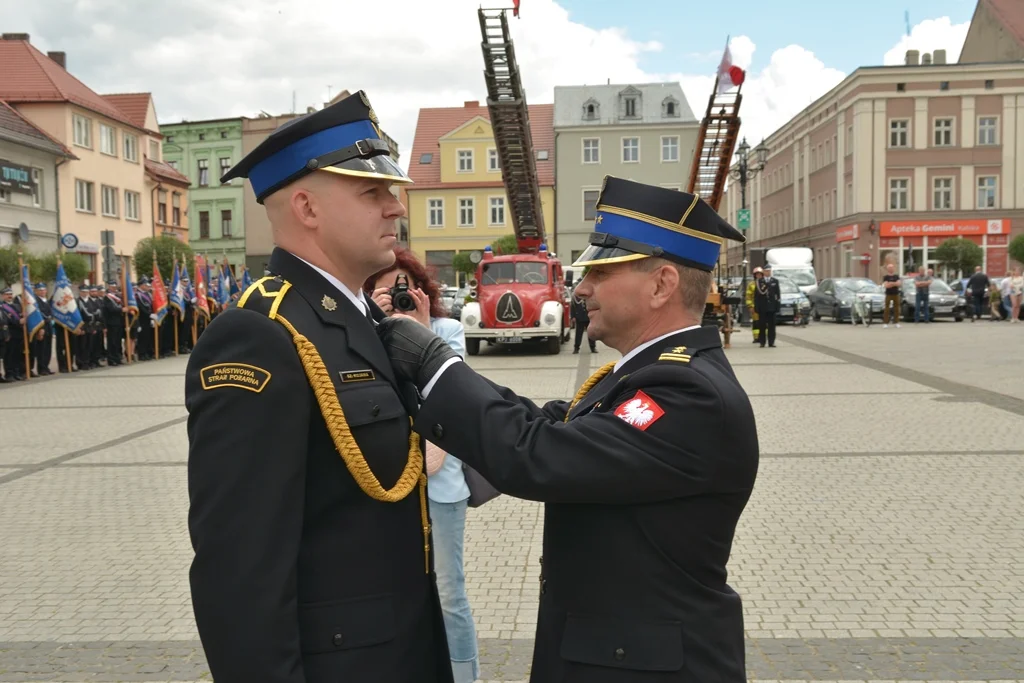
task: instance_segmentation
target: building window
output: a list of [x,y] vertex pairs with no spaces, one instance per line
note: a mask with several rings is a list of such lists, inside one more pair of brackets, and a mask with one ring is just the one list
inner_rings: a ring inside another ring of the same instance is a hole
[[622,159],[623,163],[639,163],[639,138],[632,137],[634,138],[623,138],[622,143]]
[[[231,167],[231,159],[222,157],[219,159],[220,171],[220,175],[217,177],[222,177],[227,174]],[[223,184],[230,184],[230,180]]]
[[909,179],[905,178],[894,178],[889,180],[890,204],[890,210],[908,210],[908,195]]
[[155,161],[160,161],[160,147],[159,143],[155,140],[149,140],[149,158]]
[[461,198],[459,201],[459,226],[466,227],[472,227],[475,223],[475,200],[472,198]]
[[588,138],[582,140],[583,163],[588,164],[596,164],[600,163],[600,139],[596,138]]
[[585,190],[583,193],[583,221],[594,221],[596,217],[596,207],[600,192],[599,190]]
[[980,176],[977,180],[977,209],[996,208],[996,194],[997,178],[994,176]]
[[118,217],[118,192],[117,188],[103,185],[101,188],[101,207],[102,215],[110,217]]
[[473,150],[458,150],[457,155],[458,163],[457,170],[461,173],[468,173],[473,171]]
[[178,161],[174,160],[170,160],[166,162],[165,162],[168,166],[176,170],[178,170]]
[[444,227],[444,199],[429,199],[428,202],[429,216],[428,223],[428,227]]
[[846,131],[845,150],[845,155],[851,155],[853,152],[853,126],[848,126]]
[[101,139],[101,153],[107,155],[116,156],[116,130],[112,127],[102,124],[101,123],[99,127]]
[[228,135],[227,131],[221,131],[220,135],[221,139],[227,139]]
[[0,188],[0,203],[10,203],[12,200],[12,193],[9,191]]
[[978,126],[977,145],[993,145],[997,144],[997,119],[994,117],[980,117],[978,120]]
[[205,133],[199,133],[198,136],[199,141],[204,141],[205,139]]
[[138,162],[138,140],[137,136],[124,133],[123,135],[124,159],[133,162]]
[[131,220],[140,220],[140,195],[139,193],[126,190],[124,194],[125,218]]
[[940,84],[940,91],[948,91],[949,89],[949,81],[941,81]]
[[432,159],[433,153],[423,153],[420,158],[419,163],[423,165],[427,165],[432,163]]
[[221,233],[223,238],[230,238],[232,235],[232,210],[221,210]]
[[632,97],[628,97],[624,99],[625,111],[625,118],[635,118],[637,115],[637,102],[636,98]]
[[900,82],[896,84],[896,91],[899,92],[904,92],[905,90],[905,83]]
[[43,177],[42,170],[38,168],[31,168],[31,175],[33,183],[32,192],[32,203],[34,207],[42,207],[42,187]]
[[984,83],[984,88],[987,89],[994,89],[994,80],[992,79],[986,79]]
[[73,118],[73,143],[78,146],[92,148],[91,136],[92,126],[92,120],[74,113]]
[[953,119],[949,118],[943,118],[941,119],[936,119],[934,123],[934,146],[952,146]]
[[181,212],[180,203],[181,195],[177,192],[172,192],[172,225],[180,227],[181,225]]
[[491,197],[489,201],[490,207],[490,225],[497,226],[501,226],[505,224],[505,199],[502,197]]
[[493,148],[488,149],[488,172],[495,172],[500,171],[499,161],[498,156],[497,150]]
[[209,227],[209,211],[199,211],[199,239],[209,239],[210,232]]
[[909,120],[892,120],[890,123],[890,147],[908,147],[908,140]]
[[167,225],[167,192],[161,189],[158,193],[158,204],[157,219],[160,224]]
[[952,209],[952,191],[953,178],[935,178],[933,181],[933,209],[938,210],[947,210]]
[[662,162],[679,162],[679,136],[666,136],[661,138],[661,154]]
[[857,212],[854,210],[853,193],[853,183],[847,183],[846,186],[844,211],[845,209],[846,216]]
[[433,276],[435,280],[446,285],[456,285],[457,281],[455,271],[452,264],[456,252],[453,250],[445,250],[441,251],[426,251],[425,254],[426,265],[428,270]]
[[208,169],[208,159],[197,159],[198,171],[198,185],[202,187],[208,186],[209,182]]
[[92,182],[81,180],[76,180],[75,185],[76,192],[75,203],[76,210],[85,212],[94,213],[94,205],[93,201],[94,185]]

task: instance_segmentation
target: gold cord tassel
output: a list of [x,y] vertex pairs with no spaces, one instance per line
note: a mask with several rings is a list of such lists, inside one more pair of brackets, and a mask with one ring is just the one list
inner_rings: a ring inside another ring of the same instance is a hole
[[614,369],[616,362],[609,362],[597,370],[580,388],[572,401],[563,422],[568,422],[570,413],[592,388]]
[[424,539],[425,565],[425,573],[430,574],[430,545],[429,541],[431,528],[429,521],[427,495],[427,475],[422,472],[419,479],[420,489],[420,496],[421,516]]

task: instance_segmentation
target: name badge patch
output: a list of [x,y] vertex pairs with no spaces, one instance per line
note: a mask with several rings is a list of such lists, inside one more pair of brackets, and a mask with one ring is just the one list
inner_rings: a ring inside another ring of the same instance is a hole
[[205,367],[200,371],[203,390],[210,390],[223,387],[231,387],[243,389],[259,393],[266,387],[271,378],[271,373],[259,367],[240,363],[221,363]]
[[370,368],[365,370],[351,371],[344,371],[340,372],[341,381],[344,383],[353,382],[371,381],[376,379],[374,371]]

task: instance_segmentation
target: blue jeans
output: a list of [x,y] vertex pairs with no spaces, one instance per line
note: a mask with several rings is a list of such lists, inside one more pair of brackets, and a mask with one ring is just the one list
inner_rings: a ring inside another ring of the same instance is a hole
[[429,500],[438,589],[443,615],[455,683],[472,683],[479,677],[479,662],[475,627],[466,591],[463,563],[464,532],[468,500],[455,503],[440,503]]
[[919,291],[916,294],[914,319],[915,323],[920,321],[923,318],[925,322],[929,322],[929,295],[927,292],[923,293]]

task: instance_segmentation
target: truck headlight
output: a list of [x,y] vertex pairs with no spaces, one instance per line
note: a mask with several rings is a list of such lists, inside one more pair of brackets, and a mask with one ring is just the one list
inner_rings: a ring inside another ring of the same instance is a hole
[[475,326],[477,322],[476,316],[470,314],[466,316],[466,326]]
[[556,322],[556,318],[552,313],[548,313],[543,316],[543,321],[546,326],[553,326]]

